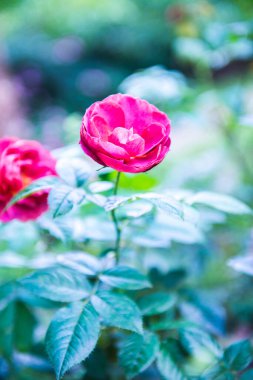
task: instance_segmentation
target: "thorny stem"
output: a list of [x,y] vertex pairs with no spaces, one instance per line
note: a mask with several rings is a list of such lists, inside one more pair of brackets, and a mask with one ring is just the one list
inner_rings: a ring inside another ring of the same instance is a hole
[[[120,258],[120,252],[121,234],[121,230],[116,214],[115,210],[113,209],[111,212],[112,219],[115,227],[116,234],[115,251],[116,263],[118,263]],[[113,195],[116,196],[117,196],[120,177],[121,172],[117,172],[117,176],[116,178],[114,190]]]

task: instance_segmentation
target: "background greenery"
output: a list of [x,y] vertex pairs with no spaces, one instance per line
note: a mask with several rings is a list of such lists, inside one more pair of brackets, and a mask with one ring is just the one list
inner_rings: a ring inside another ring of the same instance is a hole
[[[212,191],[233,195],[253,207],[253,174],[252,155],[253,133],[253,43],[252,0],[193,1],[145,0],[73,0],[63,2],[59,0],[0,0],[0,136],[13,134],[26,138],[36,138],[52,149],[57,157],[79,157],[86,160],[87,172],[94,173],[97,167],[78,150],[79,130],[82,115],[91,103],[115,92],[125,92],[148,99],[167,113],[172,120],[172,148],[164,163],[147,174],[125,175],[121,178],[121,195],[149,191],[182,196],[182,191]],[[151,279],[161,291],[170,291],[180,299],[172,319],[185,318],[200,324],[218,340],[223,347],[251,337],[253,314],[252,291],[252,264],[253,244],[251,215],[224,215],[221,205],[217,210],[208,208],[201,212],[201,232],[187,225],[179,225],[165,216],[156,226],[152,218],[154,213],[142,204],[130,211],[122,209],[122,221],[130,219],[138,234],[132,242],[131,232],[125,237],[123,262],[133,262],[141,269],[148,269]],[[44,260],[67,251],[86,249],[95,255],[106,253],[112,248],[113,233],[110,220],[99,207],[89,203],[71,214],[75,223],[72,229],[64,218],[54,223],[47,217],[41,219],[38,225],[14,222],[0,227],[0,305],[0,378],[33,379],[38,375],[45,380],[55,379],[43,347],[44,335],[56,305],[48,304],[43,298],[35,301],[30,295],[14,296],[13,283],[9,282],[43,266]],[[91,357],[85,369],[80,366],[70,375],[70,379],[105,379],[120,378],[114,367],[114,347],[105,339]],[[213,362],[207,349],[200,349],[196,355],[190,358],[185,354],[189,376],[198,376]],[[100,192],[97,181],[109,181],[108,188],[103,188],[102,193],[110,195],[110,181],[114,181],[114,174],[108,170],[91,176],[94,192]],[[230,373],[204,375],[203,379],[238,379],[240,374],[236,368]],[[158,373],[152,366],[141,375],[143,379],[161,379]],[[19,373],[8,375],[8,361],[12,356]],[[248,347],[239,347],[241,351],[247,352]],[[133,251],[138,253],[137,260],[133,256]],[[63,170],[63,176],[72,177]],[[251,372],[246,379],[253,378]]]

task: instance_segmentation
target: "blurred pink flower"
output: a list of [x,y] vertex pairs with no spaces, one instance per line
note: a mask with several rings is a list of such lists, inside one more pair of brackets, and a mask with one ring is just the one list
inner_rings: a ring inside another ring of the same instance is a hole
[[144,172],[159,164],[163,160],[169,149],[170,145],[170,122],[166,114],[160,111],[153,105],[144,100],[131,97],[127,95],[116,94],[110,96],[99,102],[95,103],[88,108],[82,120],[80,144],[84,152],[100,164],[104,166],[108,166],[120,172],[128,172],[133,173]]
[[16,219],[23,221],[33,220],[37,218],[48,209],[47,200],[48,194],[48,190],[44,190],[34,194],[18,202],[6,210],[4,210],[6,206],[13,196],[30,184],[33,180],[50,175],[56,175],[55,167],[56,161],[51,155],[39,142],[30,140],[22,140],[15,138],[2,138],[0,141],[0,221],[7,222]]

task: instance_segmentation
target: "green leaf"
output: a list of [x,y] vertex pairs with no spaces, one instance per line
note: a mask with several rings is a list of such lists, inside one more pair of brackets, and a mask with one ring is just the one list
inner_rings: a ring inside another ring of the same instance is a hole
[[7,357],[11,356],[13,348],[13,327],[15,323],[15,303],[13,302],[8,303],[10,304],[6,304],[4,308],[0,310],[0,355],[6,355]]
[[179,331],[180,340],[187,351],[194,354],[198,355],[200,351],[204,349],[213,354],[216,358],[221,358],[223,351],[219,345],[209,334],[197,327],[189,327],[185,328],[181,328]]
[[200,192],[186,199],[186,202],[191,205],[196,204],[200,204],[211,207],[224,212],[234,214],[252,214],[252,210],[248,206],[242,202],[230,196],[216,193],[208,192]]
[[119,360],[121,365],[124,369],[127,375],[127,379],[131,379],[141,372],[148,368],[152,363],[155,359],[159,348],[159,343],[158,339],[155,334],[145,331],[144,335],[132,334],[126,338],[120,348],[119,355]]
[[142,274],[135,269],[130,267],[122,266],[118,266],[104,271],[100,277],[101,281],[102,281],[114,287],[127,290],[134,290],[146,288],[152,286],[147,278],[147,277]]
[[139,300],[138,304],[140,308],[143,315],[154,315],[163,313],[168,310],[172,308],[175,305],[176,301],[176,297],[173,295],[166,293],[160,292],[156,292],[158,293],[149,294],[144,296]]
[[166,380],[187,380],[187,378],[180,367],[180,362],[179,358],[177,363],[174,356],[172,355],[174,348],[171,341],[167,341],[163,342],[160,347],[157,359],[157,366],[159,370],[159,371]]
[[135,302],[126,296],[121,294],[117,294],[109,291],[100,291],[92,297],[92,303],[97,312],[99,313],[104,323],[109,326],[116,327],[123,329],[129,330],[134,332],[142,334],[143,330],[142,325],[142,320],[140,311]]
[[31,195],[40,191],[50,189],[54,187],[56,185],[60,185],[58,184],[62,182],[61,181],[58,177],[54,176],[48,176],[39,179],[33,182],[28,186],[21,191],[11,199],[11,201],[7,204],[6,209],[7,209],[16,203],[25,198],[26,198]]
[[223,359],[227,365],[230,369],[236,371],[240,371],[248,367],[248,365],[252,362],[253,358],[253,353],[251,345],[249,340],[245,340],[236,343],[230,346],[225,350]]
[[90,285],[87,280],[85,276],[82,274],[66,268],[57,268],[53,267],[44,270],[38,271],[20,280],[21,285],[35,294],[39,297],[47,298],[54,301],[67,302],[71,302],[83,299],[90,293],[91,289]]
[[11,356],[14,349],[21,351],[30,349],[32,345],[33,341],[33,335],[36,322],[35,318],[31,311],[27,307],[24,303],[15,300],[11,300],[10,302],[5,305],[3,309],[0,310],[0,354]]
[[100,326],[98,316],[92,305],[89,303],[85,304],[77,302],[79,303],[70,304],[68,307],[60,309],[56,314],[50,325],[46,335],[46,347],[47,351],[56,373],[57,380],[59,380],[70,368],[86,359],[93,350],[95,348],[99,335]]
[[15,302],[15,320],[13,328],[14,328],[13,334],[13,338],[15,343],[15,348],[20,351],[25,351],[30,349],[32,345],[33,341],[33,337],[34,329],[36,325],[36,321],[35,317],[32,312],[24,303],[20,302]]
[[66,185],[62,185],[55,188],[51,191],[48,199],[50,210],[52,214],[53,218],[55,218],[66,214],[74,208],[72,207],[79,205],[85,198],[86,194],[84,190],[80,188],[74,188]]

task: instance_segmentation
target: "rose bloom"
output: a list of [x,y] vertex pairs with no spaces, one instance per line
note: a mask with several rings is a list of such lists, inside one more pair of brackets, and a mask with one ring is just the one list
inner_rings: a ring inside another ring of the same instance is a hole
[[2,138],[0,141],[0,221],[7,222],[16,219],[23,221],[33,220],[37,218],[48,209],[47,200],[48,194],[48,190],[44,190],[34,194],[18,202],[9,208],[5,209],[10,200],[19,192],[35,180],[42,177],[50,175],[56,175],[55,167],[57,162],[46,149],[39,143],[35,141],[26,140],[22,140],[15,138]]
[[98,163],[104,166],[108,166],[120,172],[126,172],[133,173],[144,172],[159,164],[164,158],[168,151],[170,146],[170,122],[166,114],[160,111],[153,105],[144,100],[121,94],[116,94],[108,97],[101,101],[95,103],[88,108],[83,118],[80,135],[81,139],[80,143],[83,150],[87,154]]

